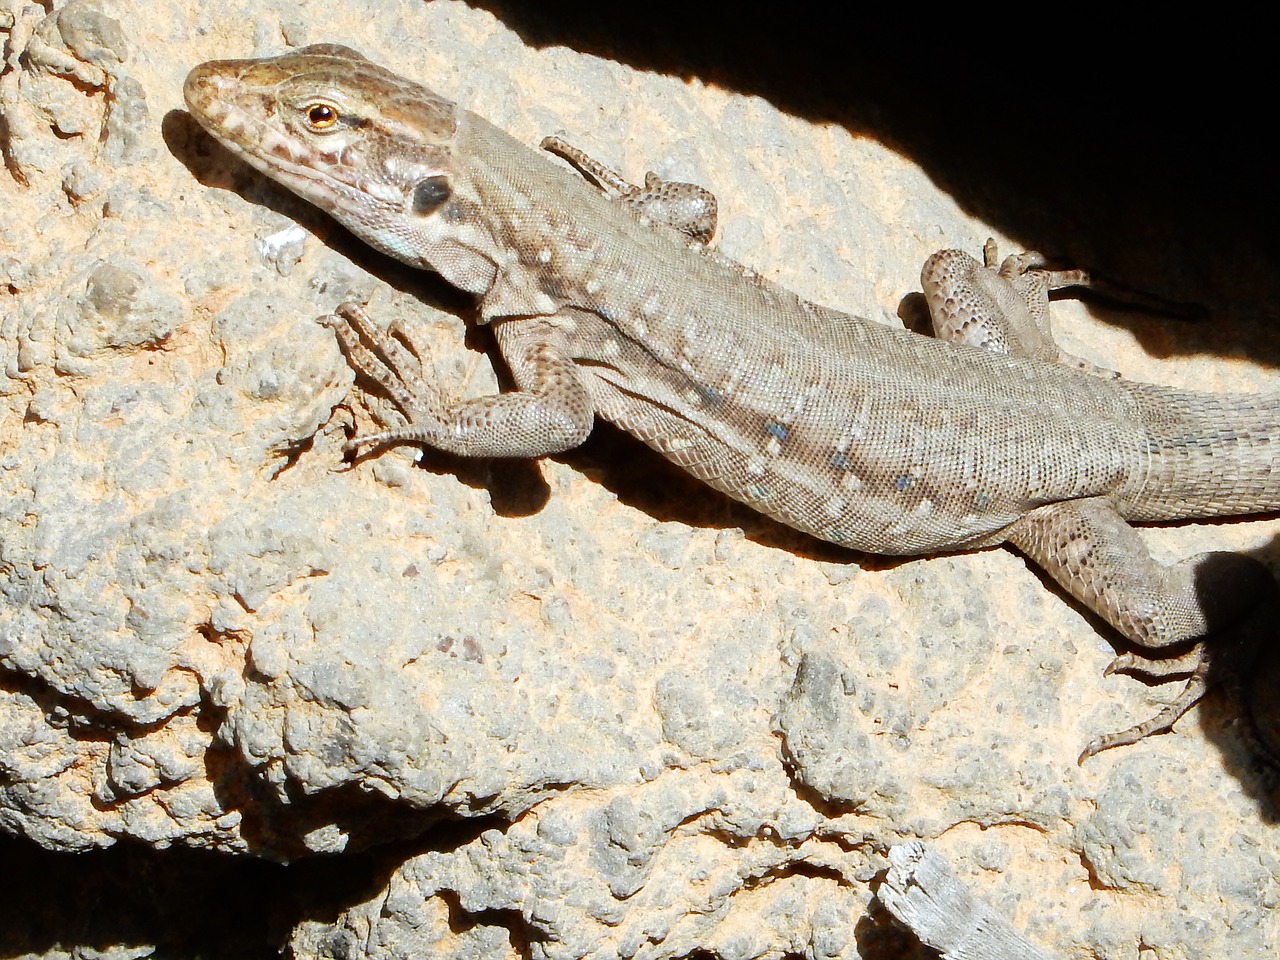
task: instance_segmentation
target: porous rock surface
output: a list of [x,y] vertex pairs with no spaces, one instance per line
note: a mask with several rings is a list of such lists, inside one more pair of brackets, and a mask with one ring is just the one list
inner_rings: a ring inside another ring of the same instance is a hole
[[[646,170],[711,186],[721,200],[720,250],[808,297],[894,325],[927,254],[947,245],[977,253],[994,226],[968,213],[909,156],[840,126],[790,114],[758,96],[554,45],[529,46],[496,7],[341,0],[308,17],[284,0],[199,4],[74,0],[46,5],[0,2],[7,61],[0,82],[6,171],[0,173],[0,828],[18,843],[78,855],[128,842],[162,873],[172,847],[293,865],[378,855],[377,883],[290,915],[273,933],[299,957],[926,957],[872,900],[889,844],[922,837],[946,853],[963,879],[1055,957],[1271,956],[1279,948],[1280,836],[1230,699],[1213,696],[1167,735],[1075,765],[1087,740],[1152,714],[1174,691],[1104,674],[1112,640],[1008,550],[892,562],[840,552],[770,523],[693,482],[639,445],[605,428],[583,450],[531,464],[468,463],[402,446],[351,466],[341,452],[350,427],[371,431],[388,408],[360,388],[320,315],[347,299],[367,300],[378,323],[399,325],[448,390],[476,394],[498,388],[482,335],[467,336],[467,304],[435,279],[389,264],[215,146],[182,111],[181,82],[195,62],[339,40],[475,110],[529,143],[556,132],[638,180]],[[1147,316],[1108,325],[1069,301],[1054,307],[1065,346],[1131,377],[1222,390],[1275,388],[1274,370],[1243,355],[1276,356],[1276,332],[1239,321],[1210,333]],[[59,935],[22,926],[42,909],[15,895],[7,935],[19,955],[141,957],[155,946],[144,925]],[[1260,522],[1153,530],[1152,547],[1166,561],[1211,547],[1266,552],[1273,526]]]

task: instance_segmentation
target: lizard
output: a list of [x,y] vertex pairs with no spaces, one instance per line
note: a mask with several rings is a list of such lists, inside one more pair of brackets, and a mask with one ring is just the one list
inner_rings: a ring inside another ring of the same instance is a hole
[[[380,385],[404,416],[404,425],[349,440],[349,453],[406,442],[472,457],[541,457],[580,445],[598,417],[614,423],[695,477],[784,524],[852,550],[884,555],[921,555],[1009,544],[1134,647],[1111,665],[1157,679],[1188,678],[1174,701],[1144,723],[1092,739],[1079,759],[1168,730],[1211,686],[1209,640],[1228,632],[1274,581],[1259,561],[1232,553],[1204,553],[1169,566],[1156,562],[1130,523],[1254,514],[1280,509],[1280,392],[1222,395],[1123,380],[1060,354],[1047,331],[1048,290],[1089,281],[1083,272],[1050,270],[1035,253],[979,262],[958,250],[941,251],[926,262],[921,279],[936,327],[933,338],[813,304],[729,260],[708,245],[717,212],[712,194],[692,184],[666,184],[651,173],[640,188],[557,138],[542,144],[568,166],[529,148],[487,121],[342,45],[318,43],[271,58],[209,61],[190,70],[184,98],[197,123],[237,156],[321,209],[369,245],[473,295],[511,375],[515,389],[461,401],[447,400],[410,351],[349,302],[326,317],[354,368]],[[1275,757],[1280,736],[1263,745]]]

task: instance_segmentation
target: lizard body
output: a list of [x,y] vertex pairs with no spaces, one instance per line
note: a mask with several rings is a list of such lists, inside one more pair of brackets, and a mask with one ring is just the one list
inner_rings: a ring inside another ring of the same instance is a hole
[[[1082,278],[1046,271],[1033,255],[1010,259],[999,270],[951,250],[929,259],[923,278],[941,340],[819,307],[736,266],[692,238],[709,234],[679,188],[650,177],[644,192],[557,142],[545,144],[632,205],[632,209],[478,117],[343,47],[325,44],[266,60],[214,61],[194,68],[185,85],[187,104],[205,129],[255,167],[325,210],[368,243],[476,295],[518,390],[451,404],[420,376],[406,352],[348,304],[331,321],[355,366],[384,385],[409,423],[356,443],[419,442],[462,455],[532,457],[569,449],[586,438],[597,415],[613,422],[695,476],[780,521],[834,543],[877,554],[917,554],[1012,543],[1153,658],[1131,656],[1124,664],[1150,673],[1191,672],[1187,689],[1159,718],[1089,745],[1086,754],[1166,728],[1204,692],[1207,667],[1199,653],[1169,657],[1230,622],[1237,608],[1269,576],[1247,558],[1207,554],[1168,568],[1155,563],[1127,522],[1257,513],[1280,508],[1280,394],[1214,395],[1104,377],[1059,359],[1044,327],[1048,287]],[[976,310],[995,314],[996,335],[974,338],[966,318]]]

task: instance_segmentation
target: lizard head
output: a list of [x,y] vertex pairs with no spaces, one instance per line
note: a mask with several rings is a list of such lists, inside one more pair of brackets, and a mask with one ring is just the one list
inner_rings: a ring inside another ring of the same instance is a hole
[[455,104],[367,60],[354,50],[335,44],[317,44],[275,58],[209,61],[194,68],[185,80],[184,96],[191,114],[215,138],[259,170],[328,213],[369,244],[412,265],[435,270],[454,285],[474,293],[487,291],[496,277],[495,244],[483,227],[483,218],[471,214],[479,200],[466,194],[453,149],[459,114]]

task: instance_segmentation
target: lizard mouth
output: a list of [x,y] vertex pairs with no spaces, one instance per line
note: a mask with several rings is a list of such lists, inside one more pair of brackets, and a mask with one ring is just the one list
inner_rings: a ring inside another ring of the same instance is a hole
[[[488,290],[497,272],[492,238],[476,223],[458,223],[460,216],[439,211],[457,202],[443,173],[439,147],[422,147],[420,140],[446,141],[455,124],[453,106],[422,90],[426,105],[414,113],[414,99],[388,122],[406,146],[398,152],[385,148],[389,135],[369,117],[387,117],[376,96],[352,94],[334,76],[335,47],[321,45],[278,59],[209,61],[194,67],[185,79],[184,97],[191,115],[211,136],[260,172],[328,214],[377,249],[413,265],[435,269],[460,288],[477,293]],[[378,95],[390,96],[387,79],[376,73],[368,83]],[[358,55],[345,51],[340,69],[347,70]]]

